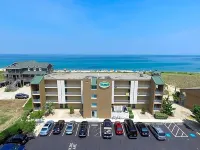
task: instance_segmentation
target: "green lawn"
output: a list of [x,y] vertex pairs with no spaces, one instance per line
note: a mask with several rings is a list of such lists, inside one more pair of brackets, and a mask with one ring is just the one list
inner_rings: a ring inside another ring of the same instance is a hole
[[161,74],[162,77],[166,84],[173,85],[179,88],[185,88],[196,87],[200,86],[200,73],[195,73],[179,72],[165,72]]
[[3,81],[5,79],[3,73],[5,72],[1,71],[0,72],[0,81]]

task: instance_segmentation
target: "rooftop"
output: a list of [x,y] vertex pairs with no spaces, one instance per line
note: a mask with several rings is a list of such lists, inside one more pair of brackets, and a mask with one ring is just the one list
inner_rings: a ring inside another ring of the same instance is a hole
[[40,62],[32,61],[26,61],[24,62],[15,62],[12,64],[6,67],[6,69],[14,69],[29,68],[35,68],[33,67],[40,68],[47,68],[49,64],[49,63]]
[[46,75],[45,76],[44,78],[47,79],[64,79],[62,80],[67,79],[91,79],[93,77],[97,77],[99,79],[110,79],[119,80],[117,79],[122,80],[150,80],[151,78],[152,77],[146,74],[143,74],[141,77],[141,74],[137,73],[75,73],[70,72],[68,73],[54,73]]
[[36,76],[31,80],[31,84],[40,84],[41,80],[42,82],[43,76]]

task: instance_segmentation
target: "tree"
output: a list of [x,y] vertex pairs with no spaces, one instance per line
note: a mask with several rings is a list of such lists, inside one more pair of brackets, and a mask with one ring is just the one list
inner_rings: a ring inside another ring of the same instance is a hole
[[180,92],[176,91],[178,92],[176,92],[172,94],[174,102],[177,103],[179,102],[180,96]]
[[55,114],[54,113],[54,108],[53,103],[46,103],[45,108],[45,115]]
[[194,115],[195,115],[195,119],[200,123],[200,106],[198,105],[194,105],[193,109],[191,110]]
[[71,105],[70,108],[70,114],[74,114],[74,109]]
[[173,104],[169,99],[169,95],[168,97],[163,99],[162,107],[161,112],[170,116],[171,116],[173,115],[173,111],[176,109],[172,107],[172,103]]

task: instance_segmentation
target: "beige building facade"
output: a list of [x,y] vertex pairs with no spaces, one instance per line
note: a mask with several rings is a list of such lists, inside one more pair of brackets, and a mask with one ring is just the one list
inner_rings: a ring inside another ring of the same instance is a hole
[[164,87],[164,83],[160,76],[156,75],[152,76],[146,74],[132,73],[53,73],[48,75],[42,76],[37,76],[32,80],[31,85],[32,96],[33,102],[33,106],[34,110],[38,110],[45,106],[45,104],[50,102],[54,104],[55,108],[60,109],[64,109],[72,107],[81,110],[84,118],[89,118],[93,117],[100,118],[111,118],[112,106],[118,106],[118,105],[131,107],[134,109],[140,109],[144,107],[152,114],[156,111],[160,110],[161,108]]

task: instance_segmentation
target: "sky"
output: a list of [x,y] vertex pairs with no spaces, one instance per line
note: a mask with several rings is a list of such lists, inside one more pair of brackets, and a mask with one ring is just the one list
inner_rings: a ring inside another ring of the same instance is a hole
[[174,54],[193,55],[200,54],[200,0],[2,0],[0,3],[0,54],[120,54]]

